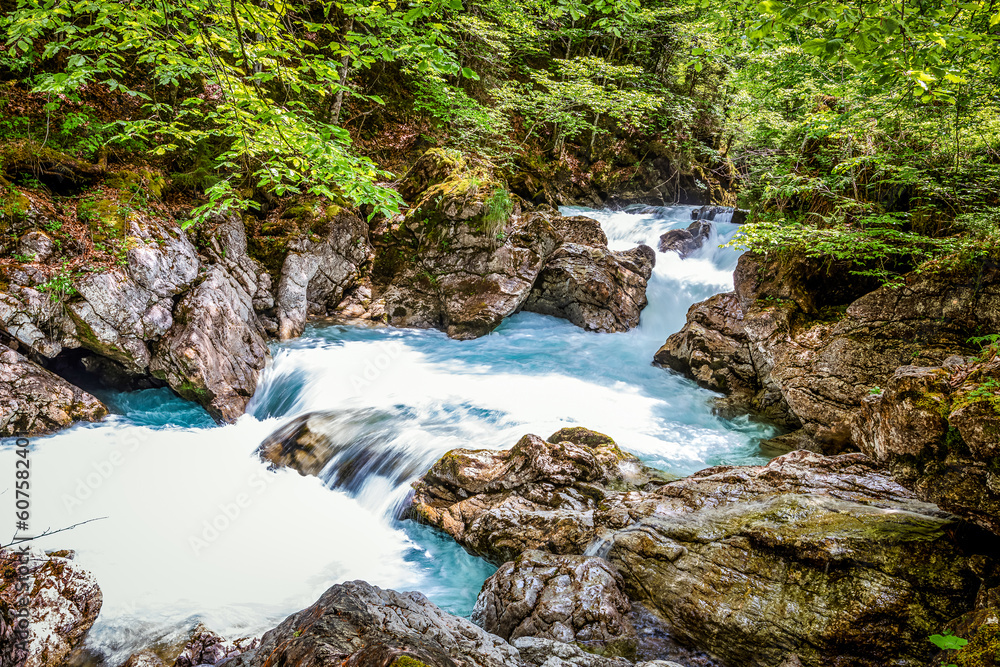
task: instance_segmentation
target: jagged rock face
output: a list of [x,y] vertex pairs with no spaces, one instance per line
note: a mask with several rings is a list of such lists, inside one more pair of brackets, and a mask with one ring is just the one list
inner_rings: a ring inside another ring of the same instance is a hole
[[988,269],[982,276],[911,274],[901,288],[882,287],[869,292],[870,284],[850,277],[846,267],[833,267],[833,277],[809,264],[770,265],[744,254],[735,273],[736,291],[694,305],[688,313],[688,323],[657,352],[654,361],[694,378],[701,385],[728,393],[730,406],[756,413],[792,429],[801,425],[816,448],[831,454],[852,446],[851,425],[853,415],[873,387],[881,386],[896,369],[917,359],[928,364],[939,363],[954,353],[967,350],[967,339],[978,332],[1000,330],[1000,274]]
[[[49,556],[37,550],[29,550],[23,554],[17,548],[0,551],[0,609],[5,607],[9,616],[8,624],[17,626],[19,608],[18,599],[23,595],[27,595],[30,612],[30,632],[27,655],[24,662],[3,663],[27,667],[60,667],[72,650],[82,645],[87,633],[97,619],[104,598],[93,575],[78,566],[70,559],[54,555]],[[19,583],[27,577],[27,591],[18,591]],[[5,643],[0,652],[17,649]],[[0,619],[0,633],[5,621]]]
[[943,367],[901,367],[891,376],[880,394],[866,397],[853,423],[854,439],[866,454],[889,465],[898,478],[921,497],[963,517],[1000,536],[1000,385],[1000,361],[994,360],[983,363],[966,363],[964,359],[953,359]]
[[[453,450],[436,463],[414,486],[415,492],[409,512],[411,517],[445,531],[468,550],[498,564],[512,560],[524,551],[536,549],[558,554],[581,554],[596,537],[602,501],[625,494],[627,490],[648,482],[649,478],[638,459],[621,451],[608,436],[580,428],[561,430],[545,441],[534,435],[526,435],[510,450]],[[619,527],[629,524],[629,515],[616,515],[603,521]]]
[[647,304],[646,289],[655,261],[655,252],[645,244],[628,251],[611,251],[604,247],[564,242],[547,261],[524,305],[524,310],[562,317],[587,330],[603,332],[626,331],[638,325],[641,311]]
[[510,212],[492,212],[490,203],[496,192],[506,193],[499,184],[481,185],[467,178],[454,178],[430,188],[404,219],[396,224],[375,265],[375,280],[388,278],[388,284],[381,292],[385,316],[391,325],[442,329],[455,339],[475,338],[490,332],[506,317],[521,308],[541,268],[558,243],[558,234],[543,216],[510,217]]
[[550,554],[538,551],[527,551],[513,561],[505,564],[485,582],[472,614],[472,621],[484,629],[509,641],[522,637],[540,637],[581,646],[586,650],[606,655],[634,655],[636,648],[636,631],[627,617],[631,605],[623,592],[621,576],[602,558]]
[[200,284],[184,296],[175,309],[173,326],[156,345],[154,358],[150,368],[153,375],[163,380],[182,397],[198,402],[217,420],[232,421],[242,415],[256,387],[257,381],[269,355],[265,340],[265,331],[256,317],[251,296],[235,278],[219,266],[213,266]]
[[278,337],[283,340],[301,335],[308,315],[324,316],[337,307],[347,293],[359,284],[361,274],[372,257],[372,250],[368,240],[368,225],[353,213],[346,211],[339,211],[327,217],[315,234],[299,236],[289,243],[289,252],[284,261],[277,292]]
[[401,193],[414,203],[405,216],[392,221],[380,238],[372,275],[375,307],[367,312],[381,314],[394,326],[438,328],[459,339],[476,338],[492,331],[506,317],[523,309],[564,317],[594,331],[622,331],[635,326],[646,302],[645,289],[655,253],[643,247],[622,253],[608,250],[606,237],[596,221],[580,217],[566,218],[551,210],[523,214],[507,189],[487,167],[471,165],[445,151],[433,150],[422,156],[402,181]]
[[677,637],[732,664],[779,666],[793,655],[805,666],[912,664],[928,656],[927,635],[940,629],[958,610],[970,608],[983,581],[996,575],[997,562],[989,557],[992,547],[976,537],[962,537],[958,518],[922,501],[861,453],[828,457],[802,450],[776,458],[766,466],[714,467],[680,480],[617,491],[583,467],[576,483],[562,477],[517,479],[502,488],[498,481],[512,453],[458,451],[446,456],[416,487],[414,515],[445,530],[471,552],[494,559],[536,549],[562,554],[603,553],[623,576],[627,594],[658,611]]
[[[185,645],[173,664],[173,667],[197,667],[201,665],[215,665],[232,658],[246,651],[256,648],[259,644],[259,639],[230,641],[211,631],[201,627]],[[140,653],[130,657],[129,661],[134,663],[132,667],[142,667],[138,662],[142,660],[159,660],[158,656]]]
[[615,535],[608,558],[623,574],[628,592],[658,610],[677,634],[732,664],[777,666],[794,653],[803,666],[919,664],[929,656],[926,636],[942,626],[957,609],[970,608],[980,584],[984,557],[969,554],[976,542],[956,546],[950,535],[958,526],[958,519],[921,500],[876,469],[874,463],[859,454],[826,457],[797,451],[760,468],[720,468],[665,485],[657,494],[681,500],[686,511],[674,501]]
[[313,667],[342,664],[363,666],[374,665],[401,667],[423,665],[427,667],[516,667],[521,665],[518,651],[499,638],[484,631],[470,622],[443,612],[419,593],[402,593],[376,588],[360,580],[333,586],[312,606],[291,616],[262,637],[260,647],[242,654],[227,664],[233,667],[262,667],[280,664]]
[[95,397],[39,366],[13,350],[0,347],[0,436],[36,435],[68,426],[77,421],[97,421],[108,413],[107,408]]
[[712,227],[710,222],[699,219],[692,223],[685,229],[671,230],[661,235],[658,248],[662,252],[677,252],[681,258],[685,258],[701,248],[710,235]]

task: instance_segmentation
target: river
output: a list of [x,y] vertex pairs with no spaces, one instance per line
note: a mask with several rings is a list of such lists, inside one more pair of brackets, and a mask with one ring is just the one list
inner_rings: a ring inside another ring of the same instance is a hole
[[[216,426],[202,409],[163,390],[101,395],[115,414],[99,424],[84,424],[32,442],[33,531],[99,519],[39,542],[44,549],[75,549],[77,562],[94,573],[105,595],[102,611],[87,644],[113,666],[150,642],[177,640],[199,622],[230,638],[258,633],[313,602],[331,584],[359,578],[383,587],[420,591],[451,612],[468,616],[482,583],[495,569],[424,526],[394,519],[412,481],[451,448],[509,448],[526,432],[546,436],[567,425],[581,425],[606,433],[649,464],[681,476],[714,464],[762,463],[757,441],[772,432],[748,420],[723,420],[710,413],[710,393],[671,372],[650,365],[652,356],[668,335],[682,328],[690,304],[731,288],[738,252],[717,246],[735,233],[737,226],[719,221],[705,247],[687,259],[659,252],[640,327],[622,335],[588,333],[560,319],[528,313],[516,314],[490,335],[473,341],[452,341],[440,332],[326,323],[312,324],[299,339],[277,344],[246,415],[232,425]],[[347,475],[331,466],[320,479],[285,470],[272,472],[253,455],[261,440],[294,417],[313,410],[332,411],[331,435],[368,456]],[[644,214],[563,209],[599,219],[614,250],[645,243],[655,248],[660,233],[690,224],[692,207],[676,206]],[[0,446],[0,470],[13,471],[13,440]],[[11,492],[0,497],[5,517],[13,514]]]

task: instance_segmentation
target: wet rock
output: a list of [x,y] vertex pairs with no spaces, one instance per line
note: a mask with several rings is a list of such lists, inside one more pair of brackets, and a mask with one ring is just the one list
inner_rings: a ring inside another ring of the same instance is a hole
[[526,551],[515,560],[505,564],[485,582],[472,614],[472,621],[484,629],[509,641],[522,637],[540,637],[577,645],[588,651],[607,656],[634,656],[637,642],[636,633],[627,616],[630,605],[622,590],[622,578],[604,559],[584,556],[554,555],[538,551]]
[[29,261],[43,262],[51,256],[54,246],[52,239],[43,232],[37,231],[32,231],[23,235],[18,242],[17,252],[21,255],[26,257],[33,258]]
[[682,372],[704,386],[728,393],[731,404],[792,429],[800,428],[824,452],[833,453],[857,446],[852,440],[851,421],[863,398],[874,388],[883,385],[897,368],[919,361],[924,365],[938,364],[951,355],[967,351],[967,339],[980,331],[1000,331],[1000,272],[986,269],[981,278],[961,273],[911,274],[903,288],[880,287],[869,292],[870,284],[850,276],[850,266],[833,265],[828,275],[821,265],[808,263],[770,264],[744,254],[736,271],[736,291],[692,306],[683,330],[671,336],[655,356],[656,362]]
[[300,335],[309,315],[324,316],[334,310],[348,292],[358,285],[364,268],[371,259],[372,250],[368,240],[368,225],[353,213],[332,206],[321,221],[314,225],[313,233],[292,239],[289,243],[289,252],[285,258],[277,291],[278,336],[283,340]]
[[215,665],[239,655],[246,651],[255,649],[260,643],[258,639],[245,639],[234,641],[227,640],[221,636],[202,627],[194,635],[184,647],[174,662],[172,667],[197,667],[201,665]]
[[490,332],[506,317],[521,308],[540,270],[559,242],[559,234],[544,215],[515,216],[512,201],[503,184],[487,176],[458,175],[427,189],[403,219],[395,221],[384,239],[373,268],[373,280],[388,323],[397,326],[440,329],[459,339],[475,338]]
[[937,367],[899,367],[879,393],[865,397],[853,423],[853,435],[861,450],[876,460],[887,463],[898,478],[921,497],[963,517],[1000,536],[1000,474],[995,465],[1000,456],[1000,375],[1000,360]]
[[[21,551],[9,549],[0,551],[0,607],[6,607],[9,616],[8,627],[18,620],[19,599],[26,594],[31,617],[27,656],[25,661],[22,667],[60,667],[70,652],[82,645],[87,633],[96,620],[104,598],[94,577],[67,558],[46,555],[38,550]],[[27,592],[19,590],[19,582],[26,580]],[[5,645],[0,652],[11,649]]]
[[[633,662],[620,657],[611,658],[597,655],[585,651],[575,645],[543,638],[523,636],[515,639],[511,642],[520,654],[524,667],[633,667]],[[660,667],[649,663],[639,663],[644,667]]]
[[560,430],[545,441],[534,435],[526,435],[510,450],[453,450],[440,459],[414,486],[415,492],[409,512],[412,518],[441,529],[471,552],[498,564],[513,560],[524,551],[535,549],[557,554],[581,554],[597,537],[599,522],[621,528],[633,520],[627,512],[613,512],[603,519],[598,510],[600,504],[612,497],[617,498],[650,481],[650,475],[636,458],[621,451],[609,436],[580,428]]
[[957,518],[921,501],[860,454],[827,457],[800,451],[776,459],[766,466],[711,469],[664,486],[655,493],[665,500],[655,512],[615,534],[608,558],[622,572],[628,593],[656,609],[679,638],[705,649],[730,664],[778,666],[793,652],[804,666],[919,664],[928,657],[927,635],[942,627],[954,609],[969,608],[976,596],[984,561],[973,540],[957,546],[951,537],[958,526]]
[[155,653],[149,650],[144,650],[131,655],[122,667],[165,667],[164,661]]
[[518,651],[499,638],[484,631],[470,622],[443,612],[419,593],[401,593],[377,588],[359,580],[333,586],[312,606],[291,616],[263,636],[259,648],[246,652],[226,664],[231,667],[261,667],[278,664],[293,664],[303,667],[317,667],[334,664],[445,667],[507,667],[521,665]]
[[647,246],[641,245],[629,251],[610,251],[605,247],[563,243],[549,258],[524,305],[523,310],[562,317],[587,330],[603,332],[626,331],[638,325],[641,310],[647,305],[646,289],[655,261],[655,252]]
[[355,492],[360,491],[371,477],[378,476],[390,479],[395,487],[419,474],[420,460],[401,445],[386,442],[384,425],[393,415],[379,410],[315,411],[298,417],[278,429],[262,442],[256,452],[261,459],[271,462],[272,468],[289,467],[305,475],[318,476],[331,488]]
[[0,436],[36,435],[68,426],[77,421],[97,421],[107,414],[108,410],[98,399],[34,363],[15,351],[0,346]]
[[679,229],[671,230],[661,235],[658,248],[662,252],[677,252],[681,258],[686,258],[702,247],[705,241],[709,238],[712,228],[711,223],[703,220],[696,220],[685,229]]
[[155,354],[150,366],[152,375],[163,380],[182,397],[198,402],[218,421],[232,421],[242,414],[257,385],[257,381],[269,355],[265,340],[266,334],[255,313],[251,296],[240,282],[219,266],[212,266],[202,282],[183,297],[175,308],[173,327],[155,344]]

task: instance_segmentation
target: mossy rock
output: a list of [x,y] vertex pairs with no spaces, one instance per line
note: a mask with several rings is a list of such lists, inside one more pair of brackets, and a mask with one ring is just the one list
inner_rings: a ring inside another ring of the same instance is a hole
[[391,663],[390,667],[433,667],[426,663],[413,657],[404,655],[398,657]]
[[31,202],[29,198],[16,188],[10,186],[0,189],[0,233],[6,233],[17,228],[24,220],[25,214],[30,210]]
[[288,254],[288,235],[272,236],[249,235],[248,240],[248,254],[263,265],[276,284],[280,278],[282,266]]
[[122,190],[143,191],[158,199],[160,199],[167,184],[167,180],[163,175],[148,169],[141,169],[137,170],[124,170],[108,175],[105,180],[105,184],[110,187]]
[[119,204],[110,198],[104,198],[100,200],[84,199],[77,203],[77,216],[80,221],[84,222],[89,226],[94,243],[102,242],[110,238],[121,238],[124,234],[127,214]]

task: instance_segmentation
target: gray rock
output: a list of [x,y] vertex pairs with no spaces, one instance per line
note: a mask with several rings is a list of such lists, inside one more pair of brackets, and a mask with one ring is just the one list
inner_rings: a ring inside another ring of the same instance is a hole
[[523,636],[515,639],[510,643],[519,651],[524,667],[633,667],[633,663],[626,659],[619,657],[610,658],[589,653],[574,645],[543,638]]
[[351,212],[341,211],[325,219],[317,235],[306,235],[293,239],[289,244],[289,252],[284,261],[277,292],[278,338],[286,339],[300,335],[309,315],[325,315],[334,310],[348,292],[358,284],[363,268],[371,258],[372,251],[368,241],[368,225]]
[[228,667],[263,667],[276,664],[297,665],[301,667],[324,667],[328,665],[386,665],[423,664],[430,667],[508,667],[521,665],[518,651],[499,638],[484,631],[467,620],[447,614],[431,603],[420,593],[402,593],[377,588],[360,580],[331,587],[313,606],[291,616],[262,637],[259,648],[247,652],[226,663]]
[[587,330],[606,332],[626,331],[638,325],[641,310],[647,305],[646,289],[655,261],[655,252],[644,244],[628,251],[611,251],[603,247],[564,242],[547,261],[523,307],[527,311],[562,317]]
[[677,252],[681,258],[686,258],[702,247],[705,241],[709,238],[712,228],[711,222],[703,220],[697,220],[684,229],[671,230],[661,235],[658,248],[662,252]]
[[0,436],[36,435],[68,426],[77,421],[97,421],[107,414],[107,409],[98,399],[34,363],[15,351],[0,346]]
[[251,297],[240,282],[219,266],[212,266],[202,282],[183,297],[175,309],[173,326],[156,344],[150,371],[156,377],[162,379],[181,396],[201,403],[216,420],[233,421],[242,414],[256,387],[259,375],[269,357],[264,331],[255,313]]
[[[0,588],[0,612],[5,608],[12,621],[17,618],[18,600],[22,595],[15,583],[26,576],[28,587],[28,606],[31,616],[27,657],[23,663],[10,663],[27,667],[61,667],[69,653],[83,644],[87,633],[97,619],[104,598],[93,575],[75,564],[72,560],[30,549],[23,553],[16,549],[0,550],[0,571],[5,585]],[[10,648],[5,647],[0,650],[0,655]],[[0,628],[5,624],[0,619]]]
[[54,244],[50,237],[43,232],[39,231],[32,231],[23,235],[18,241],[17,252],[22,255],[33,258],[32,261],[43,262],[51,256],[54,248]]
[[621,576],[602,558],[550,554],[538,551],[523,552],[515,561],[503,564],[484,584],[472,614],[472,620],[486,630],[509,641],[522,637],[540,637],[577,645],[586,650],[606,656],[634,656],[637,644],[636,631],[626,616],[631,606],[623,592]]

